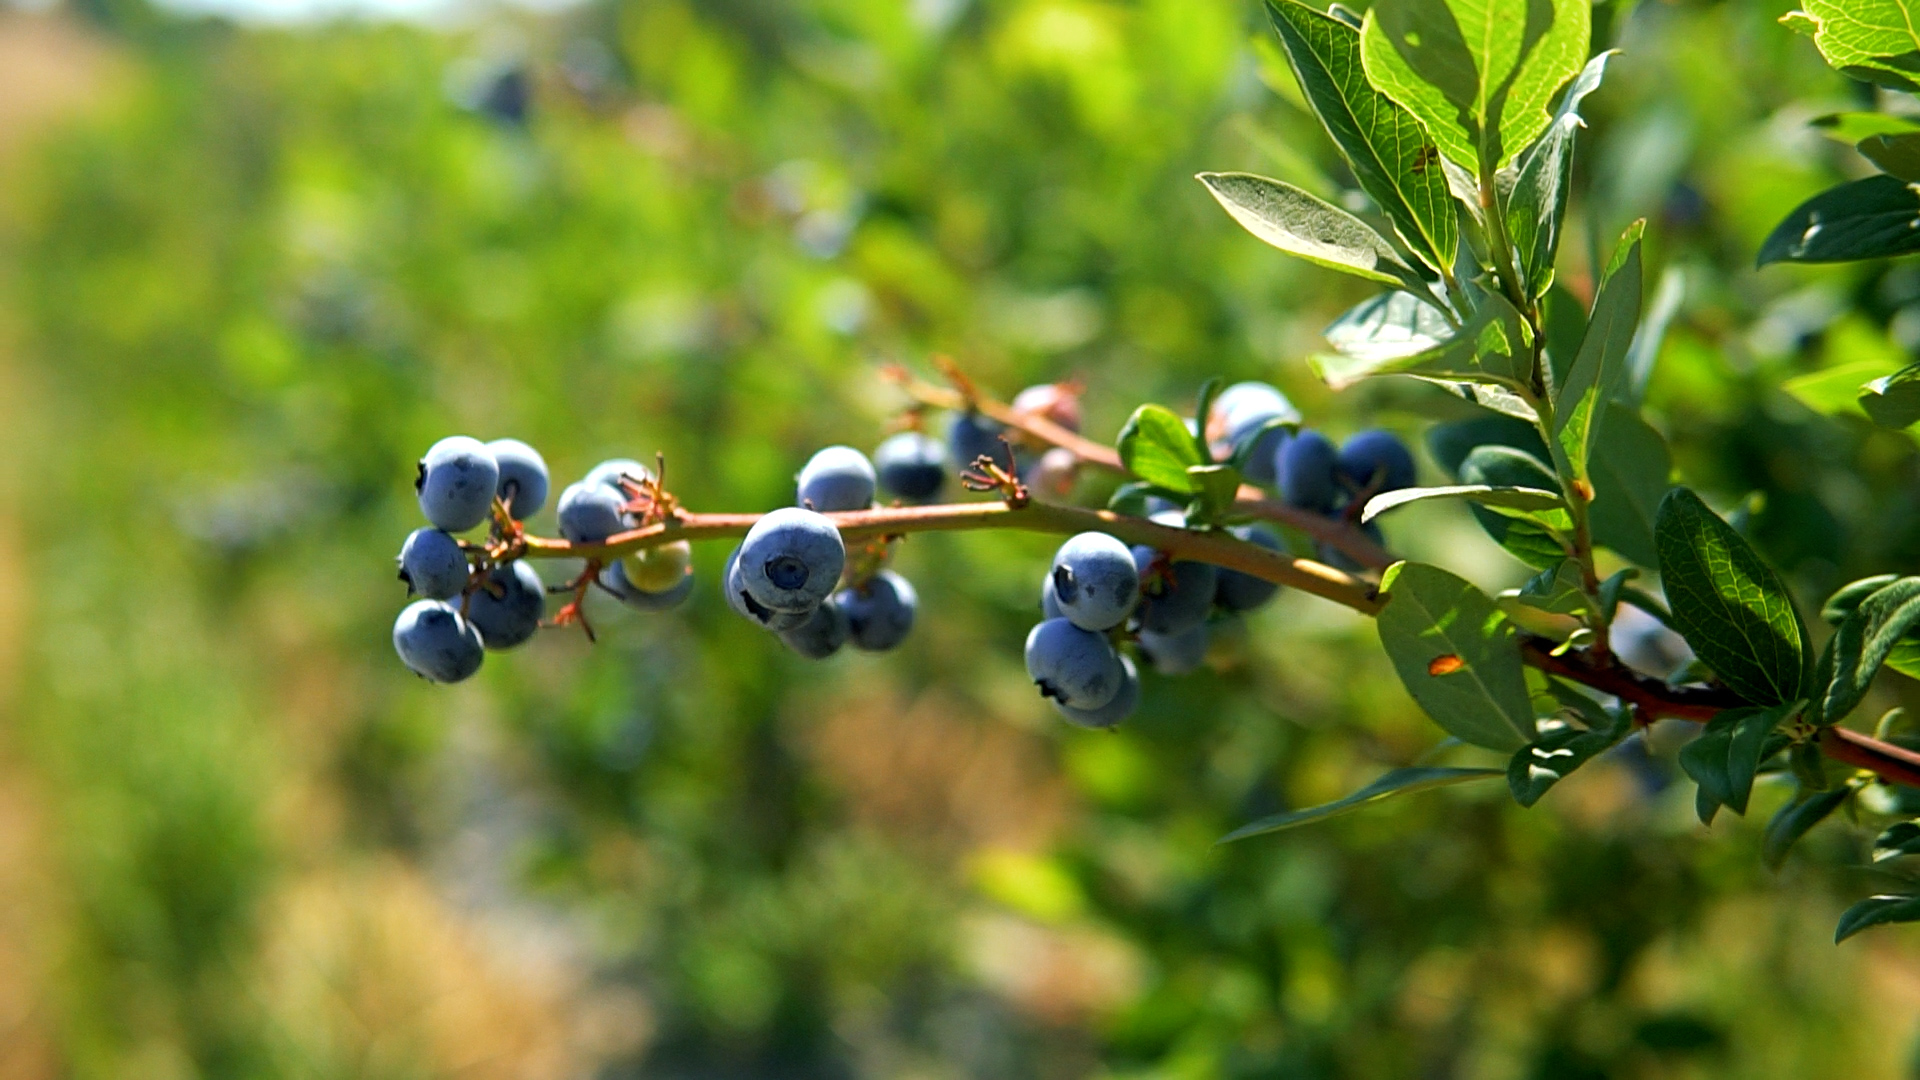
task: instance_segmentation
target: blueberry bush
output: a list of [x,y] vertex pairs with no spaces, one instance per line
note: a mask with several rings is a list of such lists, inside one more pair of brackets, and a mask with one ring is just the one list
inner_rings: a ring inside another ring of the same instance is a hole
[[[88,0],[0,21],[0,56],[56,54],[93,80],[82,104],[22,136],[0,108],[0,408],[20,487],[0,525],[19,540],[6,733],[0,766],[0,1070],[32,1075],[1433,1076],[1912,1075],[1919,741],[1902,708],[1920,707],[1920,460],[1907,393],[1920,343],[1920,278],[1910,263],[1909,56],[1899,4],[1380,1],[1364,11],[1279,0],[604,0],[467,27],[237,25],[120,0]],[[0,100],[32,101],[57,81],[0,60]]]

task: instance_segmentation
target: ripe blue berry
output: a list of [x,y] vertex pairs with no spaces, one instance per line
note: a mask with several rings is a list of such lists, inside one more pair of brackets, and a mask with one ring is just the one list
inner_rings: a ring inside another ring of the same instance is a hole
[[1088,532],[1071,537],[1056,551],[1051,570],[1052,591],[1061,613],[1076,626],[1091,631],[1106,631],[1124,622],[1140,598],[1139,572],[1128,546],[1106,533]]
[[1335,473],[1338,452],[1333,443],[1317,431],[1303,430],[1284,442],[1277,456],[1277,474],[1283,497],[1289,505],[1322,513],[1330,512],[1336,507],[1339,491]]
[[825,600],[836,588],[845,565],[845,549],[838,530],[829,519],[814,511],[790,507],[772,511],[756,522],[742,543],[736,571],[744,588],[759,605],[774,611],[809,611]]
[[479,632],[486,647],[495,650],[511,648],[525,642],[535,634],[544,613],[545,594],[544,585],[537,572],[526,560],[518,560],[510,564],[493,568],[486,576],[484,585],[468,596],[466,618]]
[[540,454],[526,443],[513,439],[497,439],[486,444],[486,448],[496,460],[499,470],[497,494],[508,506],[513,520],[529,520],[545,506],[549,492],[550,480],[548,468]]
[[845,446],[830,446],[815,453],[798,475],[796,504],[822,513],[867,510],[873,502],[876,486],[876,474],[873,466],[861,451]]
[[801,656],[811,659],[824,659],[834,654],[847,642],[850,633],[849,616],[830,599],[814,609],[801,626],[780,632],[779,636],[783,643]]
[[1236,454],[1246,440],[1258,438],[1244,461],[1243,474],[1255,484],[1273,484],[1276,479],[1276,457],[1281,446],[1291,435],[1285,427],[1274,427],[1256,436],[1262,426],[1274,420],[1299,422],[1299,413],[1276,388],[1261,382],[1242,382],[1227,388],[1214,400],[1208,433],[1222,443],[1226,454]]
[[885,651],[895,648],[905,640],[913,625],[917,607],[917,595],[909,580],[890,570],[882,570],[860,586],[841,590],[832,599],[848,618],[852,644],[865,651]]
[[[1368,569],[1337,548],[1324,543],[1316,544],[1317,561],[1349,573],[1361,572]],[[1378,545],[1384,546],[1385,538],[1377,520],[1360,526],[1362,533]]]
[[653,479],[652,470],[634,459],[610,459],[601,462],[592,468],[580,483],[587,485],[608,487],[620,496],[623,504],[627,499],[627,493],[622,484],[623,479],[630,483]]
[[1052,573],[1043,574],[1043,581],[1041,593],[1041,607],[1045,619],[1064,618],[1065,615],[1059,604],[1054,585]]
[[1161,556],[1155,549],[1143,545],[1132,548],[1132,555],[1141,579],[1140,624],[1143,630],[1164,634],[1178,633],[1204,623],[1211,609],[1217,588],[1217,568],[1211,564],[1186,560],[1173,561],[1163,572],[1154,566]]
[[453,534],[473,527],[488,519],[499,478],[498,464],[480,441],[464,436],[452,436],[436,442],[419,462],[416,489],[422,512],[433,525]]
[[393,640],[396,651],[407,667],[422,677],[437,683],[456,683],[473,675],[483,663],[484,651],[480,633],[452,607],[443,601],[419,600],[406,607],[397,618],[393,628]]
[[1174,676],[1190,673],[1200,667],[1204,661],[1211,641],[1211,628],[1203,623],[1176,633],[1165,634],[1142,630],[1138,639],[1142,653],[1155,669],[1165,675]]
[[563,537],[575,543],[598,543],[627,528],[622,509],[626,498],[611,487],[582,480],[563,489],[557,508],[558,526]]
[[467,583],[469,572],[468,560],[456,540],[443,530],[421,527],[408,536],[398,556],[399,578],[408,584],[409,591],[430,599],[444,600],[459,595]]
[[[1255,609],[1270,601],[1280,588],[1277,584],[1240,571],[1220,568],[1217,573],[1215,603],[1224,610],[1231,612],[1243,612]],[[1230,532],[1237,537],[1272,551],[1283,551],[1284,547],[1278,536],[1262,526],[1251,525],[1231,528]]]
[[930,501],[938,495],[944,483],[947,466],[946,450],[941,443],[919,432],[907,431],[889,437],[875,451],[873,462],[876,468],[878,485],[889,495],[910,503]]
[[1339,451],[1336,467],[1341,479],[1355,491],[1369,490],[1376,494],[1413,487],[1417,480],[1415,462],[1407,446],[1394,433],[1375,429],[1361,432],[1349,438]]
[[969,470],[979,457],[988,457],[1004,469],[1012,471],[1011,451],[1001,438],[1004,429],[998,423],[976,413],[962,413],[954,416],[948,432],[948,444],[956,469]]
[[633,586],[626,573],[626,560],[620,560],[602,570],[599,576],[599,583],[623,603],[639,610],[655,611],[672,609],[684,603],[692,595],[695,579],[692,573],[682,575],[677,583],[665,590],[651,592]]
[[1137,670],[1131,658],[1122,655],[1120,659],[1123,675],[1120,687],[1108,703],[1097,708],[1087,709],[1071,707],[1055,701],[1054,706],[1067,720],[1077,726],[1096,729],[1107,729],[1115,726],[1132,714],[1139,706],[1140,688]]
[[730,554],[723,572],[724,593],[730,608],[742,617],[764,628],[777,632],[796,628],[804,624],[812,613],[811,609],[795,612],[775,611],[758,603],[748,591],[742,580],[738,565],[740,548]]
[[1124,666],[1104,635],[1081,629],[1065,619],[1049,619],[1035,626],[1025,642],[1025,659],[1028,672],[1043,696],[1075,709],[1092,710],[1108,704],[1118,692],[1124,680]]

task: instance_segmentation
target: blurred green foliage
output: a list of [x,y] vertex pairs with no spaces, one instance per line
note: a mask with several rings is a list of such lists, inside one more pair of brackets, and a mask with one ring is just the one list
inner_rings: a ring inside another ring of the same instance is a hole
[[[1325,322],[1370,291],[1262,248],[1219,213],[1192,173],[1250,167],[1333,197],[1348,188],[1252,4],[1231,0],[626,0],[455,31],[359,24],[250,29],[107,1],[0,23],[84,75],[80,109],[0,128],[0,366],[9,486],[7,829],[0,878],[19,913],[1,931],[0,1076],[1532,1077],[1909,1075],[1920,939],[1889,929],[1834,950],[1826,930],[1862,882],[1863,839],[1828,825],[1775,877],[1753,855],[1780,788],[1759,790],[1755,817],[1695,827],[1667,743],[1584,770],[1528,813],[1473,787],[1389,803],[1308,831],[1216,849],[1212,840],[1255,816],[1340,795],[1437,742],[1360,618],[1297,595],[1262,613],[1197,677],[1148,681],[1140,718],[1115,735],[1064,729],[1028,687],[1018,659],[1048,541],[999,533],[916,536],[899,557],[923,598],[922,623],[901,653],[807,665],[728,613],[711,587],[674,617],[609,616],[599,646],[555,631],[456,690],[418,683],[391,656],[386,629],[403,598],[387,561],[414,520],[412,459],[443,433],[526,438],[569,480],[604,456],[667,454],[669,484],[695,509],[761,509],[787,500],[792,472],[820,444],[876,444],[903,403],[874,371],[943,351],[999,391],[1074,374],[1088,382],[1088,432],[1105,439],[1141,400],[1184,408],[1207,375],[1273,380],[1322,428],[1418,427],[1466,408],[1433,388],[1387,381],[1331,397],[1301,363]],[[1586,290],[1596,241],[1649,214],[1651,268],[1684,272],[1686,295],[1647,397],[1686,477],[1724,503],[1751,495],[1745,528],[1810,603],[1843,580],[1920,561],[1915,445],[1906,435],[1820,416],[1777,388],[1784,379],[1920,348],[1920,272],[1910,263],[1750,271],[1754,250],[1788,207],[1862,166],[1803,123],[1860,95],[1774,20],[1785,2],[1602,4],[1594,42],[1621,47],[1577,160],[1591,184],[1561,277]],[[1500,587],[1526,577],[1456,506],[1409,509],[1388,539]],[[524,123],[457,103],[516,64],[530,80]]]

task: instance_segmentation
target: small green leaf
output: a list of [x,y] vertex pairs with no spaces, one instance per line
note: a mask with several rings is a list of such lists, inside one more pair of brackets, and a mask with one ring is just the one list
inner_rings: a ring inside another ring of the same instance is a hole
[[1815,686],[1824,693],[1817,703],[1815,722],[1831,725],[1845,718],[1865,695],[1879,669],[1896,646],[1911,631],[1920,626],[1920,577],[1907,577],[1896,580],[1867,596],[1842,620],[1821,657]]
[[1584,124],[1577,111],[1582,100],[1600,85],[1607,61],[1615,53],[1609,50],[1592,59],[1567,89],[1546,133],[1517,158],[1515,181],[1502,202],[1511,240],[1519,258],[1521,275],[1528,296],[1540,297],[1552,282],[1561,222],[1564,218],[1570,186],[1575,134]]
[[1268,431],[1281,428],[1297,432],[1301,422],[1293,416],[1276,416],[1268,419],[1254,428],[1243,433],[1226,463],[1244,475],[1247,465],[1257,450],[1263,446],[1262,439]]
[[1917,13],[1911,0],[1806,0],[1803,11],[1790,12],[1779,21],[1797,31],[1811,36],[1826,62],[1841,73],[1860,80],[1896,90],[1920,90],[1913,74],[1920,70],[1920,35],[1915,31]]
[[1490,174],[1535,140],[1550,125],[1546,108],[1559,88],[1576,75],[1587,60],[1591,17],[1586,0],[1381,0],[1367,12],[1362,25],[1361,50],[1368,81],[1420,118],[1445,155],[1471,172]]
[[1541,738],[1515,752],[1508,765],[1507,776],[1511,793],[1521,806],[1530,808],[1554,785],[1591,759],[1617,743],[1631,728],[1629,714],[1622,712],[1605,725],[1586,730],[1560,720],[1541,723]]
[[1453,486],[1403,489],[1374,496],[1363,509],[1361,520],[1367,523],[1387,511],[1410,503],[1435,499],[1458,498],[1489,506],[1528,510],[1564,509],[1564,503],[1560,495],[1552,491],[1523,487],[1509,487],[1480,484],[1465,484]]
[[1920,250],[1920,195],[1911,184],[1893,176],[1878,175],[1837,185],[1799,205],[1780,223],[1761,247],[1757,265],[1786,261],[1813,263],[1852,261],[1900,255]]
[[1920,896],[1885,894],[1870,897],[1851,906],[1842,915],[1836,928],[1835,945],[1862,931],[1877,925],[1920,921]]
[[1226,512],[1233,504],[1242,480],[1241,474],[1231,466],[1225,465],[1190,466],[1187,471],[1201,504],[1201,518],[1210,520]]
[[1149,404],[1138,407],[1121,431],[1116,447],[1123,466],[1131,473],[1149,484],[1185,496],[1197,492],[1196,482],[1187,469],[1205,464],[1196,451],[1193,438],[1184,421],[1176,414],[1162,406]]
[[1348,310],[1323,331],[1324,338],[1343,357],[1364,365],[1372,365],[1416,355],[1433,349],[1452,337],[1456,331],[1441,311],[1430,303],[1404,290],[1376,295]]
[[1389,600],[1376,621],[1382,642],[1408,692],[1444,730],[1468,743],[1499,750],[1513,750],[1533,738],[1533,716],[1515,628],[1481,590],[1442,569],[1418,563],[1400,563],[1389,569],[1381,585]]
[[1598,598],[1604,616],[1609,622],[1613,619],[1624,592],[1630,588],[1630,582],[1640,574],[1638,569],[1630,567],[1616,572],[1600,583]]
[[1714,801],[1744,816],[1755,775],[1761,763],[1785,747],[1785,737],[1774,737],[1774,730],[1801,707],[1798,702],[1769,708],[1743,708],[1724,710],[1708,723],[1701,735],[1681,749],[1678,760],[1683,769]]
[[1515,598],[1534,608],[1558,614],[1577,615],[1588,610],[1579,564],[1571,559],[1562,559],[1557,565],[1541,571],[1514,593]]
[[1368,376],[1408,373],[1430,379],[1493,384],[1516,391],[1525,391],[1530,383],[1532,361],[1531,332],[1518,312],[1500,296],[1489,295],[1474,318],[1457,332],[1425,351],[1395,356],[1381,354],[1387,350],[1373,351],[1364,355],[1317,356],[1309,359],[1316,371],[1333,389],[1343,389]]
[[1358,791],[1337,801],[1310,808],[1271,815],[1246,825],[1222,838],[1218,843],[1226,843],[1323,820],[1359,809],[1392,796],[1503,775],[1501,770],[1487,768],[1427,767],[1409,767],[1392,770]]
[[1589,514],[1594,541],[1631,561],[1650,568],[1658,564],[1653,531],[1659,506],[1670,488],[1671,461],[1665,440],[1633,408],[1616,401],[1607,406],[1605,424],[1591,450],[1588,468],[1595,495]]
[[1891,429],[1903,429],[1920,420],[1920,363],[1902,369],[1894,374],[1881,377],[1863,385],[1857,403],[1876,425]]
[[1901,366],[1897,361],[1877,357],[1844,362],[1786,380],[1781,385],[1781,389],[1811,410],[1828,415],[1863,415],[1864,405],[1860,398],[1867,383],[1899,372]]
[[1271,0],[1268,11],[1306,99],[1349,164],[1362,189],[1379,205],[1409,248],[1436,270],[1450,268],[1458,246],[1457,218],[1444,175],[1433,157],[1437,153],[1417,119],[1367,82],[1360,55],[1360,34],[1357,27],[1292,0]]
[[1758,557],[1745,540],[1685,487],[1674,488],[1659,506],[1656,528],[1659,567],[1676,627],[1701,660],[1740,696],[1759,705],[1774,705],[1803,698],[1809,647],[1807,632],[1777,574]]
[[[1567,545],[1562,539],[1572,528],[1571,518],[1564,511],[1550,512],[1543,518],[1516,518],[1478,505],[1470,507],[1476,519],[1494,540],[1521,561],[1538,569],[1555,566],[1567,556]],[[1508,446],[1490,444],[1476,447],[1459,466],[1459,477],[1465,483],[1559,491],[1558,482],[1551,470],[1531,455]]]
[[1896,134],[1876,134],[1861,140],[1857,145],[1857,150],[1887,173],[1909,182],[1920,180],[1920,133],[1909,132]]
[[1554,433],[1560,457],[1573,477],[1587,478],[1591,447],[1613,400],[1621,390],[1628,372],[1627,357],[1638,322],[1642,296],[1640,243],[1645,220],[1632,224],[1621,238],[1614,260],[1620,267],[1603,280],[1580,347],[1556,396]]
[[1322,266],[1401,288],[1424,289],[1422,278],[1401,260],[1386,240],[1358,218],[1284,182],[1243,173],[1202,173],[1197,176],[1226,211],[1246,230],[1273,247]]
[[1821,611],[1821,618],[1830,625],[1837,626],[1848,618],[1866,599],[1900,578],[1897,574],[1883,574],[1857,580],[1842,587],[1831,595]]
[[1885,113],[1850,112],[1823,115],[1812,120],[1811,124],[1830,138],[1851,146],[1877,135],[1896,135],[1920,131],[1920,123],[1908,118]]
[[1910,821],[1897,822],[1881,833],[1873,843],[1872,860],[1877,863],[1901,857],[1920,854],[1920,822]]
[[1795,800],[1781,807],[1768,823],[1762,846],[1763,861],[1771,868],[1778,869],[1793,846],[1810,830],[1840,807],[1854,793],[1850,787],[1841,786],[1829,790],[1808,792],[1803,790]]

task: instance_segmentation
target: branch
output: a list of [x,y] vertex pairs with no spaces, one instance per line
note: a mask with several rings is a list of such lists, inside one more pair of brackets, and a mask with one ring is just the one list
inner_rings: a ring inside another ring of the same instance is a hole
[[[1115,450],[1036,414],[1016,410],[981,393],[949,364],[946,371],[958,388],[941,387],[912,377],[903,367],[887,368],[887,375],[917,402],[950,411],[972,410],[1046,444],[1067,449],[1082,463],[1130,476]],[[1379,570],[1398,560],[1359,529],[1344,520],[1329,518],[1270,498],[1262,488],[1244,483],[1236,494],[1234,511],[1289,527],[1335,548],[1360,565]]]

